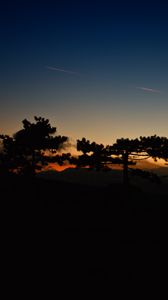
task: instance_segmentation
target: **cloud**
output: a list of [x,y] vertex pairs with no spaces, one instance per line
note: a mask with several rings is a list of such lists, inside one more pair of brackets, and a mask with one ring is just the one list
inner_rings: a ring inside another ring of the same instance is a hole
[[79,73],[72,71],[61,68],[49,66],[46,66],[47,69],[52,71],[65,72],[63,73],[78,75]]
[[161,91],[156,89],[149,88],[145,87],[136,87],[136,88],[147,92],[156,93],[161,93]]

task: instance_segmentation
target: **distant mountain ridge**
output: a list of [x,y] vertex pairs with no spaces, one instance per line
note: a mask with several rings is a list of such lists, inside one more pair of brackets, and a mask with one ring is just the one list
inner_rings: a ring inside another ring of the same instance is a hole
[[[122,183],[122,177],[123,175],[122,170],[117,170],[113,169],[107,172],[103,171],[97,171],[85,169],[80,169],[68,168],[61,172],[59,172],[54,170],[50,170],[42,172],[37,175],[40,178],[59,181],[72,183],[77,184],[81,184],[89,186],[102,187],[106,187],[112,184]],[[164,194],[168,194],[168,177],[163,178],[168,174],[168,168],[161,167],[156,169],[154,173],[161,175],[161,184],[157,184],[152,182],[148,179],[142,178],[138,176],[130,176],[130,180],[131,184],[139,187],[146,192]]]
[[122,171],[120,170],[112,170],[108,172],[100,171],[95,171],[93,170],[91,171],[87,169],[80,169],[68,168],[60,172],[54,170],[50,170],[39,173],[38,176],[39,177],[47,179],[56,180],[61,180],[76,183],[99,186],[105,186],[111,183],[112,182],[122,182]]

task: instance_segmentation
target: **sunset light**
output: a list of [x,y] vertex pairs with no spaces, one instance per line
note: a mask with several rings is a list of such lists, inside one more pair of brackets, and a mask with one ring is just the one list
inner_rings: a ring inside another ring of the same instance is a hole
[[[127,298],[135,287],[134,298],[144,289],[143,297],[149,297],[146,291],[159,291],[159,300],[167,293],[167,252],[163,250],[167,244],[168,196],[168,0],[49,0],[1,0],[0,5],[0,176],[0,191],[2,224],[1,255],[2,276],[5,293],[29,298],[40,298],[39,292],[46,289],[46,300],[57,298],[68,298],[76,296],[79,300],[84,291],[84,298],[96,298],[95,291],[108,282],[112,292],[112,297],[121,290]],[[86,297],[85,292],[88,282],[89,292]],[[94,297],[90,292],[94,288]],[[103,300],[107,298],[103,293]]]

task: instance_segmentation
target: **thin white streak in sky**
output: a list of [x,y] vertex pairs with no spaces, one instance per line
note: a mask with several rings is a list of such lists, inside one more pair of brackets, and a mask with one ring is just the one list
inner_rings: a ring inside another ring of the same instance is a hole
[[63,73],[78,75],[79,73],[73,71],[67,70],[60,68],[50,66],[46,66],[47,69],[52,71],[65,72]]
[[154,89],[145,87],[136,87],[136,88],[147,92],[156,93],[161,93],[161,91],[159,90]]

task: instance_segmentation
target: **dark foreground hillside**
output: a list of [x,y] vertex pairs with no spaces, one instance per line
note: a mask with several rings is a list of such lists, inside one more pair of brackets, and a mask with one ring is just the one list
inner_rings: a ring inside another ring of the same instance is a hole
[[23,271],[31,269],[32,276],[47,264],[49,280],[52,285],[58,277],[60,282],[72,280],[83,280],[82,278],[92,281],[97,280],[131,281],[140,280],[146,281],[159,279],[166,280],[164,273],[166,269],[166,259],[164,253],[164,249],[167,242],[167,223],[168,201],[167,197],[154,194],[146,194],[134,186],[125,189],[122,184],[115,184],[99,188],[84,185],[38,179],[31,179],[13,176],[6,178],[1,178],[1,212],[3,220],[3,230],[6,241],[6,252],[14,273],[16,265]]

